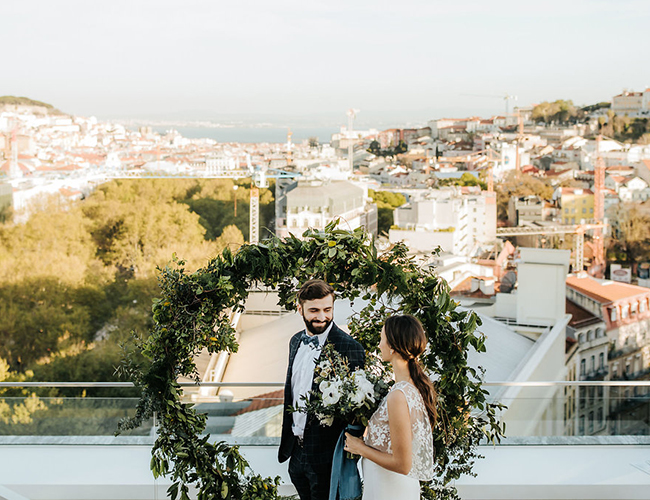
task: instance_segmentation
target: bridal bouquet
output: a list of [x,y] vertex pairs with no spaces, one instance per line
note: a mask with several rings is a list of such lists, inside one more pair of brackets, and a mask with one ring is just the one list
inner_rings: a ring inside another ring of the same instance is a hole
[[318,363],[315,368],[314,380],[319,388],[303,398],[304,405],[299,411],[311,413],[315,415],[323,425],[332,426],[335,417],[343,420],[350,424],[367,426],[369,419],[375,411],[388,391],[389,386],[382,376],[382,368],[378,365],[366,370],[360,369],[351,372],[347,360],[331,344],[327,344],[323,349]]

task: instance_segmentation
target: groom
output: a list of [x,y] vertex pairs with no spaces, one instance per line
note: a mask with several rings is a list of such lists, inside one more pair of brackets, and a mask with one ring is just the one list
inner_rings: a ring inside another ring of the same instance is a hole
[[334,289],[327,283],[321,280],[308,280],[298,292],[298,312],[304,318],[305,330],[299,332],[291,338],[289,349],[289,362],[284,393],[284,408],[281,440],[279,450],[279,459],[281,463],[289,459],[289,474],[301,500],[328,500],[330,479],[334,449],[345,422],[335,420],[332,426],[324,426],[311,414],[287,411],[289,406],[298,407],[302,396],[317,388],[313,381],[314,369],[320,355],[321,349],[326,342],[333,344],[335,349],[348,359],[351,371],[364,366],[364,351],[362,346],[350,336],[338,328],[333,322]]

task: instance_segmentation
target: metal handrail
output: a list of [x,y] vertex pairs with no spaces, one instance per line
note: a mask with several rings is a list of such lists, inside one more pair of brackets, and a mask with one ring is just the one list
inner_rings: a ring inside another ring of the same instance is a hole
[[[51,388],[131,388],[136,386],[131,382],[0,382],[0,388],[32,387]],[[284,382],[255,382],[251,383],[243,382],[203,382],[199,383],[187,382],[178,382],[179,387],[280,387],[284,386]]]
[[[605,386],[610,387],[614,386],[625,387],[650,387],[650,380],[636,381],[614,380],[616,381],[524,381],[520,382],[514,381],[495,381],[483,382],[482,386],[525,387],[545,387],[586,386]],[[131,382],[0,382],[0,388],[28,388],[32,387],[51,388],[130,388],[136,386]],[[179,382],[179,387],[283,387],[285,382],[203,382],[199,383],[187,382]]]

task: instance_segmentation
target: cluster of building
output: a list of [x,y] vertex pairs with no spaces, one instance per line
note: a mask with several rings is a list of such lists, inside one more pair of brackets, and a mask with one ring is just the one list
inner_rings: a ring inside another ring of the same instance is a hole
[[[420,260],[447,280],[457,301],[480,314],[488,343],[488,356],[475,361],[487,367],[486,378],[507,381],[560,380],[577,381],[650,379],[650,288],[594,277],[573,265],[570,251],[528,247],[541,244],[539,238],[518,239],[519,248],[499,237],[499,224],[531,229],[574,226],[595,220],[596,192],[601,188],[605,213],[623,203],[644,204],[650,197],[650,146],[586,138],[598,130],[597,115],[583,124],[567,127],[540,127],[530,121],[530,110],[521,108],[515,116],[433,120],[419,128],[357,131],[345,126],[326,144],[301,143],[271,144],[218,143],[209,139],[188,139],[173,131],[161,135],[146,127],[135,130],[90,118],[61,116],[21,109],[0,110],[0,204],[12,203],[18,214],[29,214],[29,199],[46,192],[76,199],[111,178],[198,177],[252,178],[261,187],[268,178],[275,178],[275,231],[278,236],[300,235],[309,228],[321,229],[338,217],[343,228],[365,227],[370,233],[378,234],[378,209],[369,190],[391,191],[403,195],[407,202],[393,211],[393,224],[377,243],[386,246],[403,241]],[[508,415],[518,432],[575,435],[650,432],[649,417],[638,414],[647,404],[648,388],[628,391],[596,386],[538,389],[506,388],[492,390],[492,397],[510,400]],[[284,343],[272,339],[288,332],[282,312],[261,303],[240,324],[242,357],[250,345],[262,343],[260,321],[264,322],[265,361],[260,363],[267,374],[274,371],[269,362],[284,367]],[[495,186],[512,170],[543,179],[554,188],[548,200],[535,195],[509,199],[507,221],[498,222]],[[234,357],[228,368],[209,380],[242,379]],[[596,188],[596,162],[605,166],[604,187]],[[395,159],[389,150],[404,145],[408,150]],[[527,397],[541,398],[548,403],[531,407]],[[640,97],[641,112],[648,105],[647,90]],[[341,307],[340,324],[353,309]],[[263,436],[265,430],[252,424],[249,430]],[[380,149],[387,154],[370,154],[371,143]],[[272,345],[281,346],[282,352],[272,353]],[[623,101],[614,97],[613,109]],[[262,427],[273,424],[261,418]]]

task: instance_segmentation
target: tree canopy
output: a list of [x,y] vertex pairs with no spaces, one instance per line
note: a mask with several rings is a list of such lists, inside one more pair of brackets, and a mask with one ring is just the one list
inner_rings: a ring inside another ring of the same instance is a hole
[[554,189],[549,183],[529,175],[514,171],[510,171],[506,175],[504,179],[496,185],[497,203],[497,219],[505,222],[508,218],[508,204],[511,197],[521,197],[535,195],[545,200],[551,200],[553,195]]
[[369,197],[373,199],[378,208],[378,234],[387,234],[394,222],[394,209],[405,204],[407,199],[402,194],[389,191],[376,191],[369,188],[368,193]]
[[[0,355],[15,372],[28,373],[38,380],[74,381],[117,380],[114,371],[121,356],[118,344],[129,339],[131,330],[146,332],[151,328],[151,301],[159,293],[155,270],[165,265],[175,252],[186,256],[188,269],[196,269],[227,247],[234,251],[244,243],[249,224],[248,203],[249,186],[242,181],[237,192],[241,203],[234,218],[233,181],[229,179],[203,180],[175,179],[171,180],[125,180],[109,182],[100,186],[83,200],[66,203],[56,196],[35,200],[31,208],[32,214],[25,223],[15,224],[8,222],[0,225]],[[274,211],[272,190],[260,191],[261,227],[272,226]]]
[[455,185],[456,186],[479,186],[483,190],[487,190],[487,184],[483,181],[479,179],[474,175],[468,172],[462,174],[460,178],[454,178],[438,179],[438,185],[443,186]]
[[616,206],[611,207],[609,213],[610,219],[614,222],[615,234],[609,239],[608,260],[623,262],[629,264],[633,264],[641,262],[650,262],[650,214],[646,206],[644,211],[641,206],[630,203],[622,203]]
[[600,116],[598,124],[600,133],[606,136],[622,142],[637,142],[641,144],[650,144],[650,119],[646,118],[634,118],[627,116],[622,116],[615,114],[611,109],[606,116]]
[[402,154],[408,151],[408,147],[406,143],[402,140],[394,147],[381,148],[380,144],[377,140],[373,140],[368,147],[367,151],[373,155],[385,158],[392,158],[400,154]]
[[560,124],[576,123],[584,119],[587,116],[584,110],[575,106],[571,100],[557,100],[553,102],[545,101],[535,106],[532,112],[531,120],[538,122],[543,122],[547,124],[553,123]]

